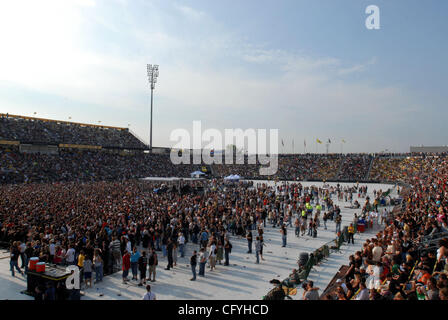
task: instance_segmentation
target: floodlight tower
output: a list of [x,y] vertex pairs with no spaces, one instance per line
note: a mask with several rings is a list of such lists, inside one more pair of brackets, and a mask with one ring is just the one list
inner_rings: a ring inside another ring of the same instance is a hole
[[150,142],[149,147],[151,153],[152,151],[152,141],[153,121],[153,91],[155,87],[155,83],[157,82],[157,78],[159,75],[159,65],[155,65],[147,64],[147,70],[148,80],[150,85],[151,91],[151,102],[150,123]]

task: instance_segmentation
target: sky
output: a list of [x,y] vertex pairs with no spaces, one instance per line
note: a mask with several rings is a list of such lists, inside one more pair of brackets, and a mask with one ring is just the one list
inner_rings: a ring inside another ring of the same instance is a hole
[[[147,0],[0,0],[0,112],[62,120],[127,127],[144,141],[149,141],[150,93],[146,70],[146,64],[158,64],[160,72],[154,92],[153,146],[173,146],[170,135],[173,130],[181,128],[192,131],[193,121],[200,120],[203,128],[278,129],[285,146],[280,145],[280,152],[304,152],[304,141],[308,152],[325,152],[325,144],[316,146],[316,138],[324,141],[331,140],[329,152],[409,152],[410,145],[448,145],[448,134],[445,124],[448,113],[448,42],[447,1],[439,0],[338,0],[226,0],[191,0],[187,1]],[[373,4],[380,8],[380,30],[370,30],[365,27],[366,7]]]

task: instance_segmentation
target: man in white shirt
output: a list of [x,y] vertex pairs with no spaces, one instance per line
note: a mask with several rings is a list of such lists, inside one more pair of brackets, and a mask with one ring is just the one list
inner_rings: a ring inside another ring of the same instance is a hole
[[53,239],[51,240],[50,241],[49,249],[50,255],[50,262],[53,263],[53,259],[55,255],[55,249],[56,247]]
[[216,261],[216,247],[215,242],[213,242],[210,247],[209,253],[210,267],[210,271],[213,271],[215,269]]
[[384,222],[385,224],[387,220],[388,213],[386,208],[385,207],[381,215],[381,226]]
[[204,248],[201,248],[200,251],[199,256],[199,260],[200,266],[198,275],[204,277],[205,275],[205,266],[208,256],[207,258],[207,253],[206,253]]
[[372,260],[376,262],[380,262],[380,261],[383,251],[382,247],[379,245],[377,241],[375,241],[375,245],[372,251]]
[[151,287],[152,286],[148,285],[146,287],[147,292],[146,293],[143,297],[143,300],[156,300],[156,295],[152,292],[151,291]]
[[26,244],[24,242],[20,242],[19,248],[20,252],[20,256],[21,258],[22,264],[21,268],[25,268],[25,265],[27,265],[27,258],[25,254]]
[[184,237],[182,232],[179,233],[178,241],[180,254],[183,259],[184,256],[184,249],[185,241],[185,237]]
[[70,247],[67,251],[65,257],[66,261],[68,265],[75,265],[75,250],[71,244]]
[[126,251],[127,249],[129,253],[132,253],[132,249],[131,242],[127,237],[126,239]]

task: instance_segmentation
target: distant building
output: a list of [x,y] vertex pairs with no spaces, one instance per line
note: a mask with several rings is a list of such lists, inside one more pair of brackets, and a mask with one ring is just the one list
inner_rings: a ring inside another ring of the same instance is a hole
[[448,152],[448,146],[411,146],[410,148],[410,152],[413,153],[439,153]]

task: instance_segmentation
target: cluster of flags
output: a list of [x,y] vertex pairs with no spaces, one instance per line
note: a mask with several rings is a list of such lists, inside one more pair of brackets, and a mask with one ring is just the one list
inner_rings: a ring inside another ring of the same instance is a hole
[[[318,138],[316,138],[316,142],[320,144],[323,144],[323,141]],[[329,137],[327,143],[330,144],[332,143],[330,138]],[[284,148],[284,141],[285,140],[281,139],[281,143]],[[343,139],[341,139],[342,144],[347,142]],[[294,140],[293,138],[292,142],[293,150],[294,148]],[[306,149],[306,140],[304,140],[304,146]]]
[[[323,142],[319,139],[317,137],[316,141],[317,143],[322,144]],[[331,141],[329,137],[327,143],[329,143],[330,145]],[[344,143],[346,142],[344,139],[340,140]],[[306,141],[304,141],[304,145],[306,146]]]

